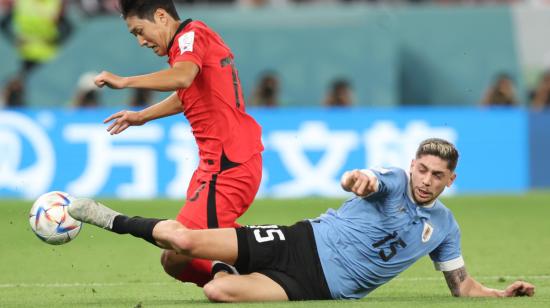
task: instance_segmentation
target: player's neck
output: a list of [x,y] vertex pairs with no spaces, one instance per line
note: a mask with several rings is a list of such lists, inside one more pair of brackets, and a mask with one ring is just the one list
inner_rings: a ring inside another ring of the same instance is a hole
[[174,38],[178,31],[180,26],[183,23],[179,20],[171,20],[169,24],[169,33],[168,37],[170,41],[171,40]]

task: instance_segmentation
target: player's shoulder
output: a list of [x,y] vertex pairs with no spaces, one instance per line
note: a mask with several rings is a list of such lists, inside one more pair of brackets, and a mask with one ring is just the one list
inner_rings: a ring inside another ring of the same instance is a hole
[[205,23],[203,21],[197,20],[191,20],[184,28],[182,32],[179,34],[182,34],[190,32],[200,32],[198,33],[210,32],[212,31],[210,27]]
[[201,21],[188,19],[183,22],[173,40],[173,44],[170,49],[170,55],[172,56],[184,53],[185,52],[190,52],[194,51],[195,42],[198,37],[208,37],[207,30],[208,32],[208,27]]
[[407,173],[403,169],[395,167],[390,167],[388,168],[371,168],[367,170],[371,171],[377,177],[379,184],[379,192],[383,195],[391,194],[392,195],[401,195],[405,191],[408,184],[408,177]]
[[373,167],[368,169],[378,174],[385,175],[405,175],[406,177],[406,172],[404,169],[397,167]]
[[397,181],[402,181],[407,182],[407,177],[408,179],[407,173],[404,169],[396,167],[374,167],[374,168],[367,169],[372,172],[379,178],[393,179]]
[[189,19],[182,22],[183,29],[180,28],[179,32],[173,38],[177,41],[182,40],[182,37],[187,38],[191,36],[199,35],[203,35],[209,31],[211,31],[207,25],[203,22],[199,20],[193,20]]

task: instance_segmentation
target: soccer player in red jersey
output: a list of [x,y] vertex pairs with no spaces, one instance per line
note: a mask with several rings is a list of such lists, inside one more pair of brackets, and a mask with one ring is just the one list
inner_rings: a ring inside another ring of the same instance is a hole
[[[245,104],[232,53],[220,36],[202,22],[189,19],[181,22],[172,0],[119,0],[119,7],[130,32],[136,37],[140,46],[150,48],[159,56],[167,56],[170,68],[144,75],[124,77],[105,71],[96,76],[95,82],[98,87],[107,86],[114,89],[131,88],[141,88],[162,91],[176,91],[162,101],[138,112],[123,110],[106,118],[105,123],[112,122],[107,129],[111,134],[118,134],[130,126],[141,125],[149,121],[183,112],[190,124],[199,149],[200,163],[194,173],[188,188],[186,202],[176,218],[187,228],[200,229],[237,226],[235,220],[246,211],[257,193],[262,175],[262,157],[261,128],[252,117],[245,112]],[[168,274],[182,281],[195,283],[201,287],[211,279],[211,261],[191,259],[167,250],[162,253],[161,263]]]

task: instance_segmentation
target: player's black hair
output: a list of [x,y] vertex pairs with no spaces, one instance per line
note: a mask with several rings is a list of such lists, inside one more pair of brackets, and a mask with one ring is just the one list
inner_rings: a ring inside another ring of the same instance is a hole
[[450,171],[454,171],[456,168],[458,162],[459,154],[457,150],[453,144],[443,139],[437,138],[430,138],[422,141],[417,150],[416,155],[417,159],[425,155],[432,155],[440,158],[443,160],[447,161],[447,166]]
[[157,9],[161,8],[165,10],[170,16],[179,21],[179,16],[172,0],[118,0],[119,9],[124,19],[133,16],[135,16],[141,19],[147,19],[154,22],[154,14]]

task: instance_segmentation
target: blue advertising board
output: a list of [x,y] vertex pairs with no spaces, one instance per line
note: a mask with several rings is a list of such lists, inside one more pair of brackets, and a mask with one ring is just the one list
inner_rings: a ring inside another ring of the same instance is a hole
[[550,178],[549,174],[550,168],[550,110],[546,110],[542,112],[531,112],[529,120],[529,131],[530,153],[530,167],[531,181],[530,186],[533,188],[545,188],[550,187]]
[[[264,171],[259,196],[279,198],[313,196],[339,197],[346,194],[339,187],[340,176],[345,170],[372,167],[398,166],[407,169],[421,140],[431,137],[440,137],[455,143],[460,152],[456,182],[448,193],[524,192],[529,186],[528,114],[520,110],[440,109],[425,108],[382,109],[252,109],[248,110],[263,127],[264,157]],[[0,197],[21,197],[32,198],[49,190],[62,190],[77,196],[94,196],[128,198],[184,198],[188,182],[198,163],[197,148],[189,126],[183,116],[174,116],[131,128],[119,135],[111,136],[102,121],[115,110],[110,109],[84,110],[29,110],[0,112]]]

